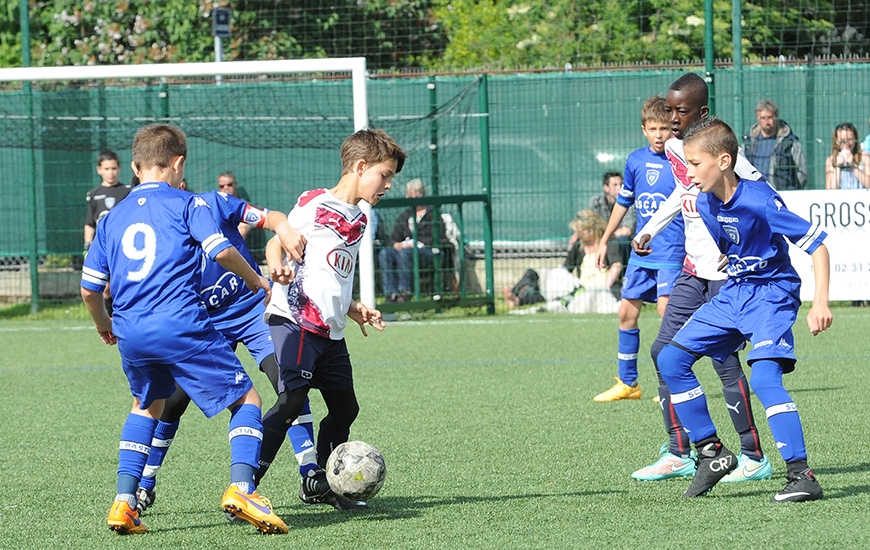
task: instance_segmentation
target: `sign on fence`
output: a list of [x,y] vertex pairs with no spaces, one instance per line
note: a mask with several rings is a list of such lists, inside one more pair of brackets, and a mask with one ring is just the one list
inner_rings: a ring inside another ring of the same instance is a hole
[[[870,300],[870,190],[803,190],[780,192],[789,210],[821,226],[829,235],[824,242],[830,253],[830,301]],[[792,245],[790,252],[792,261],[802,280],[801,297],[802,301],[811,301],[815,289],[811,257]]]

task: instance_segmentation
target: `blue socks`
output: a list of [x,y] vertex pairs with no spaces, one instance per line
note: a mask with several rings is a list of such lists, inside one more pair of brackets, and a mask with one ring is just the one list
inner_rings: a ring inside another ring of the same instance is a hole
[[258,459],[262,442],[263,430],[260,407],[250,404],[243,404],[231,411],[232,415],[229,426],[229,434],[231,454],[231,483],[239,485],[241,489],[246,489],[241,484],[249,484],[251,493],[255,487],[254,476],[258,466]]
[[317,468],[317,462],[316,449],[314,443],[314,438],[313,419],[310,408],[310,404],[307,400],[299,415],[287,431],[287,435],[292,445],[296,458],[298,462],[300,475],[305,478],[310,470]]
[[179,421],[168,423],[159,421],[155,430],[151,444],[151,452],[148,458],[139,486],[150,491],[156,486],[156,477],[157,473],[164,461],[169,448],[177,432],[179,425]]
[[710,416],[704,392],[692,370],[693,365],[696,361],[695,356],[680,348],[668,344],[661,352],[658,359],[659,369],[661,374],[671,391],[671,401],[692,442],[696,443],[716,434],[716,429]]
[[782,368],[775,360],[758,360],[753,363],[750,384],[764,407],[767,418],[778,449],[784,461],[790,463],[799,460],[806,460],[807,455],[801,421],[796,407],[789,394],[785,389],[782,383]]
[[131,495],[135,506],[135,494],[149,455],[154,432],[157,424],[157,420],[130,413],[125,421],[120,438],[120,445],[116,500],[128,500]]
[[640,345],[640,329],[634,329],[624,330],[620,329],[618,341],[618,374],[621,381],[628,385],[634,385],[638,377],[637,361]]

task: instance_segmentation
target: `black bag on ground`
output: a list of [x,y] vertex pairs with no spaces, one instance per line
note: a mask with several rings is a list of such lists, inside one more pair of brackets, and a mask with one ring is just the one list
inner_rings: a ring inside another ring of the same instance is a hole
[[519,301],[519,305],[529,305],[546,301],[540,292],[539,281],[539,275],[534,269],[527,269],[521,278],[512,289],[512,293],[518,297]]

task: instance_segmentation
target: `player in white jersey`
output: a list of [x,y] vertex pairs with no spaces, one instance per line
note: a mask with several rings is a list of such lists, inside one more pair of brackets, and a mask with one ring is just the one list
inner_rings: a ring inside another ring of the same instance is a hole
[[[667,94],[668,110],[674,136],[665,143],[665,152],[671,165],[676,183],[675,189],[634,239],[632,245],[639,255],[648,251],[647,244],[681,212],[684,221],[686,254],[683,271],[675,283],[664,315],[659,333],[651,348],[651,354],[659,379],[659,397],[665,426],[669,436],[667,447],[663,446],[660,458],[652,464],[633,472],[632,478],[647,481],[654,481],[695,475],[696,462],[692,454],[689,439],[672,404],[669,391],[660,373],[658,357],[661,351],[698,308],[718,293],[727,276],[720,269],[720,253],[697,211],[696,204],[699,189],[686,177],[687,165],[683,152],[682,136],[691,124],[707,116],[708,91],[706,83],[698,75],[687,73],[672,83]],[[714,368],[722,381],[726,405],[741,442],[739,465],[724,481],[741,481],[770,479],[773,467],[763,453],[751,408],[748,383],[736,352],[723,362],[713,361]],[[737,160],[737,172],[747,179],[762,180],[761,174],[740,154]]]
[[353,387],[352,367],[344,336],[348,316],[359,324],[365,336],[366,323],[381,332],[385,326],[379,311],[353,300],[352,291],[357,254],[368,221],[358,204],[363,200],[375,205],[392,185],[392,179],[403,167],[406,154],[394,140],[381,130],[361,130],[347,138],[341,147],[342,177],[333,189],[317,189],[303,193],[288,216],[289,223],[307,239],[303,262],[284,265],[280,247],[272,240],[267,247],[267,260],[273,280],[273,297],[266,311],[280,372],[278,401],[263,417],[264,435],[256,481],[263,477],[283,443],[286,427],[296,419],[307,400],[309,388],[318,388],[329,411],[320,424],[316,449],[319,468],[309,472],[300,490],[300,497],[306,502],[306,496],[329,490],[323,468],[332,449],[348,440],[351,425],[360,411]]

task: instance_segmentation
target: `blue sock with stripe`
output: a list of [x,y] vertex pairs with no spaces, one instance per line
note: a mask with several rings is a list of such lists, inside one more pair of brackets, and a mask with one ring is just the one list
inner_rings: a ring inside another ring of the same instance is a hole
[[251,404],[243,404],[233,409],[229,425],[229,434],[231,454],[231,483],[238,485],[241,490],[251,494],[255,489],[254,476],[258,466],[258,459],[262,443],[262,425],[261,410],[258,406]]
[[287,435],[292,445],[295,456],[298,462],[300,475],[305,478],[310,470],[318,468],[316,450],[314,443],[314,436],[313,419],[310,408],[310,404],[307,400],[299,415],[287,431]]
[[148,490],[153,490],[156,485],[156,476],[159,469],[162,465],[164,461],[169,448],[177,432],[180,422],[176,421],[171,423],[161,421],[157,424],[151,444],[151,449],[139,486]]
[[680,348],[667,344],[658,356],[659,370],[670,391],[671,401],[679,418],[693,443],[703,440],[716,434],[716,429],[710,416],[704,391],[692,370],[692,366],[696,361],[695,356]]
[[621,381],[630,386],[635,384],[638,378],[637,361],[640,344],[640,329],[634,329],[624,330],[620,329],[618,340],[618,374]]
[[150,447],[158,420],[136,414],[130,413],[125,420],[120,439],[117,487],[117,495],[116,500],[125,500],[129,502],[131,496],[135,507],[135,494],[150,451]]
[[788,463],[800,460],[806,460],[807,455],[802,425],[797,409],[791,397],[782,384],[782,367],[775,360],[759,360],[752,363],[752,371],[750,385],[764,407],[767,418],[778,449],[784,461]]

